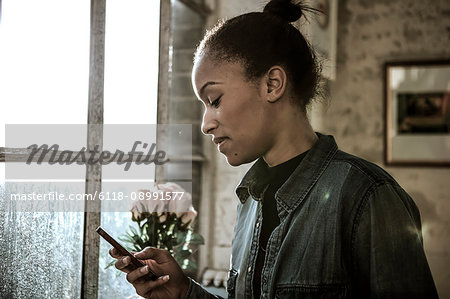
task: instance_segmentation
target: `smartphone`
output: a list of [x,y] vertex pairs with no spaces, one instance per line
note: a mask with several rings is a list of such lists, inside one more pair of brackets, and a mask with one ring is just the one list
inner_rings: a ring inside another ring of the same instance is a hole
[[[137,268],[145,266],[142,262],[135,258],[133,254],[132,254],[113,238],[104,230],[99,226],[96,230],[97,233],[101,236],[115,248],[121,255],[125,256],[129,256],[131,260],[131,263]],[[155,280],[159,277],[150,269],[149,268],[149,273],[144,277],[151,280]]]

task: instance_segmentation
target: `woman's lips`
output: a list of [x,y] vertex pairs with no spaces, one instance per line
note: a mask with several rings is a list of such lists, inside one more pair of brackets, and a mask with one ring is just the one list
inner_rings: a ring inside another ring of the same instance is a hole
[[218,137],[214,138],[214,142],[218,147],[219,151],[221,151],[222,148],[229,138],[227,137]]

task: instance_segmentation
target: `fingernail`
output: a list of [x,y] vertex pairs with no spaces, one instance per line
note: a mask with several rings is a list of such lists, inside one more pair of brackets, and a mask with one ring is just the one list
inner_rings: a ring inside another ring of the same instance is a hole
[[147,273],[149,269],[148,270],[148,266],[143,266],[145,267],[141,267],[140,272],[143,273]]
[[130,256],[129,258],[128,256],[124,258],[123,261],[124,263],[128,264],[130,261]]
[[170,277],[168,276],[170,275],[166,275],[159,278],[164,281],[168,281]]

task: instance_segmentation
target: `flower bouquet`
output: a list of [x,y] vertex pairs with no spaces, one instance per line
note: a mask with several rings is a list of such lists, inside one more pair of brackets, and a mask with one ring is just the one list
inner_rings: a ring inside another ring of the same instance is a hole
[[140,251],[149,246],[168,250],[183,270],[192,271],[197,270],[197,264],[192,258],[193,250],[192,246],[204,244],[204,238],[199,234],[194,232],[192,226],[198,212],[192,207],[192,196],[178,185],[170,182],[165,184],[158,184],[148,190],[139,190],[139,196],[131,208],[132,216],[132,221],[136,222],[138,227],[137,229],[131,226],[125,234],[119,237],[120,240],[125,242],[129,250],[134,251]]

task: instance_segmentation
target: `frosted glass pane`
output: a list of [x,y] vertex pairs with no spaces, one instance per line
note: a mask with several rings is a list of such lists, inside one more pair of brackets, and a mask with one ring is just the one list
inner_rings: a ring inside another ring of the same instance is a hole
[[105,65],[104,124],[147,124],[156,123],[157,99],[158,67],[159,37],[159,1],[139,0],[116,0],[107,2],[105,37]]
[[[2,17],[0,29],[0,97],[2,108],[0,112],[0,146],[4,145],[5,124],[35,124],[86,123],[87,111],[89,44],[90,1],[60,0],[3,0],[2,5]],[[17,212],[14,202],[7,199],[4,183],[4,164],[0,162],[0,211],[7,211],[0,214],[0,298],[80,298],[83,213],[31,212]]]
[[0,210],[9,211],[0,214],[0,265],[0,298],[80,298],[81,274],[83,213],[67,212],[47,212],[43,213],[31,212],[16,212],[14,202],[6,199],[10,195],[6,193],[4,184],[0,184]]
[[0,110],[0,146],[4,146],[5,124],[57,124],[86,123],[88,102],[90,0],[3,0],[1,4],[0,49],[0,99],[2,108]]

